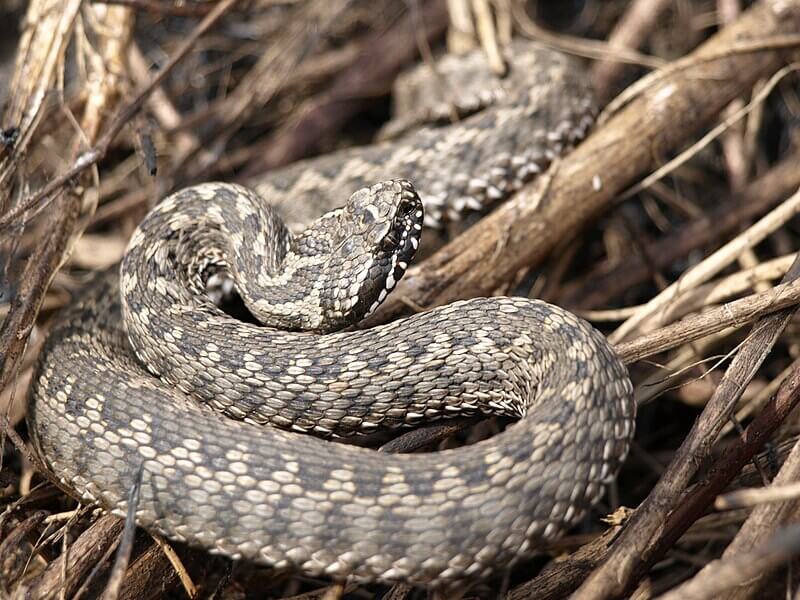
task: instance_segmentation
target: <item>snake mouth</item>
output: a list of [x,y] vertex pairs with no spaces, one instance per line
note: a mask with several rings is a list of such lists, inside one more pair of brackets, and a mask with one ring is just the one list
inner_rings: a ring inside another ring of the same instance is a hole
[[392,230],[387,233],[384,237],[381,242],[381,249],[386,252],[392,252],[395,248],[399,247],[401,237],[396,230]]
[[[390,260],[394,268],[401,262],[407,263],[411,261],[419,245],[422,230],[424,215],[422,201],[411,183],[406,180],[397,180],[392,183],[399,187],[399,197],[396,201],[388,226],[377,246],[378,250],[378,260],[387,264]],[[393,274],[395,282],[403,272],[394,273],[393,268],[385,271],[390,284]],[[388,290],[392,289],[393,285],[388,285]]]
[[421,199],[412,189],[410,196],[402,199],[397,208],[392,229],[387,234],[385,239],[390,239],[396,250],[391,255],[391,269],[387,272],[386,284],[387,292],[391,290],[396,282],[403,274],[416,253],[421,238],[424,215]]
[[419,233],[414,234],[414,232],[421,232],[424,217],[422,201],[411,183],[406,180],[396,180],[400,188],[400,195],[395,208],[391,227],[386,237],[392,236],[398,246],[406,238],[414,237],[419,238]]
[[374,301],[368,310],[364,315],[365,318],[372,314],[380,305],[394,288],[405,273],[411,260],[415,254],[419,244],[421,229],[415,229],[413,223],[409,228],[405,229],[400,235],[397,244],[398,250],[392,254],[390,263],[383,281],[383,285]]
[[399,179],[398,183],[402,186],[401,197],[397,204],[391,226],[382,239],[379,247],[381,256],[377,256],[376,263],[384,265],[381,269],[382,275],[367,284],[371,289],[364,291],[364,297],[372,298],[372,302],[364,315],[363,319],[372,314],[381,304],[403,276],[417,251],[422,234],[424,214],[422,202],[410,182]]

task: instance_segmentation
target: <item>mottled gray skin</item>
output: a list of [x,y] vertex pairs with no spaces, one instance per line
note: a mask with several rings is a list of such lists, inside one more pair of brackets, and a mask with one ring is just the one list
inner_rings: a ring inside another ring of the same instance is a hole
[[[187,189],[164,201],[138,228],[121,268],[103,275],[52,330],[34,374],[28,420],[36,450],[60,480],[84,499],[124,516],[128,492],[141,468],[142,484],[136,523],[165,536],[232,557],[275,567],[367,581],[402,581],[431,586],[447,586],[495,573],[578,521],[617,472],[633,436],[635,407],[629,376],[601,334],[573,315],[543,302],[517,298],[488,298],[456,303],[370,330],[319,334],[368,314],[393,286],[419,242],[418,198],[407,182],[390,181],[356,193],[345,209],[322,218],[313,229],[296,237],[247,189],[214,183]],[[529,60],[533,83],[500,105],[450,128],[428,129],[390,145],[350,151],[276,173],[262,189],[273,201],[341,201],[363,184],[406,175],[423,187],[423,201],[454,209],[506,194],[541,168],[538,157],[551,155],[586,127],[575,121],[586,97],[568,92],[587,89],[581,74],[572,73],[565,58],[548,51],[525,59],[515,45],[515,60]],[[520,416],[520,421],[492,439],[464,448],[426,455],[389,455],[259,425],[265,423],[326,438],[361,435],[381,427],[402,428],[424,421],[478,413]],[[231,277],[253,313],[274,327],[260,327],[236,321],[220,312],[203,293],[208,278],[216,273]]]
[[[136,523],[163,535],[236,558],[310,573],[440,586],[486,575],[531,551],[580,519],[618,470],[633,435],[635,406],[628,374],[603,337],[582,320],[554,306],[524,298],[489,298],[460,302],[370,330],[325,334],[285,331],[243,323],[225,315],[191,287],[202,288],[204,268],[223,268],[241,290],[245,281],[272,294],[271,279],[292,291],[312,271],[295,268],[311,238],[330,250],[347,241],[338,232],[352,231],[353,246],[370,254],[364,262],[355,254],[353,265],[392,264],[409,248],[401,232],[418,233],[421,216],[411,185],[404,181],[378,184],[354,197],[342,214],[325,217],[296,240],[241,187],[210,183],[177,193],[151,212],[134,235],[121,268],[121,299],[114,272],[105,276],[51,333],[33,381],[29,423],[35,446],[53,472],[84,498],[124,515],[127,495],[140,468],[144,474]],[[499,436],[469,447],[422,456],[388,455],[255,425],[267,423],[324,437],[348,436],[477,412],[522,418]],[[259,236],[252,215],[264,216],[274,237]],[[334,250],[315,263],[323,281]],[[304,309],[310,316],[318,300],[307,294]],[[377,218],[364,228],[364,211]],[[209,408],[247,422],[227,420]],[[387,263],[378,259],[394,248]]]
[[[425,65],[399,81],[399,129],[424,118],[440,122],[376,145],[352,148],[292,164],[247,182],[277,208],[292,230],[302,231],[312,220],[341,204],[342,199],[356,190],[376,182],[396,178],[410,179],[425,204],[425,225],[439,228],[446,220],[457,219],[466,210],[479,210],[503,199],[547,168],[553,159],[585,136],[592,122],[595,107],[588,76],[571,57],[524,40],[516,40],[507,51],[509,73],[503,80],[493,76],[480,50],[463,57],[446,56],[438,65],[436,75]],[[450,125],[451,110],[469,117]]]
[[[329,332],[357,323],[373,311],[403,275],[418,248],[423,218],[421,200],[407,181],[387,181],[355,192],[344,207],[330,211],[299,236],[293,236],[272,207],[250,189],[235,184],[211,183],[186,188],[165,199],[137,229],[130,242],[121,266],[126,319],[151,322],[154,331],[169,329],[163,319],[175,307],[203,301],[207,310],[216,310],[204,294],[209,277],[220,272],[234,280],[246,305],[259,321],[278,329]],[[154,305],[154,298],[163,297],[164,305]],[[162,242],[154,244],[147,241],[156,239]]]

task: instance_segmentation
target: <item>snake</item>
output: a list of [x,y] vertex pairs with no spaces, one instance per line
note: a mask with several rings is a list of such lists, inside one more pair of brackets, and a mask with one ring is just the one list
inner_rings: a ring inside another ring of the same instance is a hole
[[[602,334],[573,313],[542,301],[519,296],[465,299],[370,328],[357,327],[392,291],[417,251],[424,232],[453,210],[503,197],[528,180],[585,126],[587,81],[561,53],[529,45],[514,47],[510,72],[490,94],[494,103],[453,123],[436,123],[372,146],[344,150],[277,171],[255,187],[213,181],[181,189],[158,203],[135,229],[122,261],[87,285],[51,328],[33,374],[27,416],[32,445],[54,479],[80,499],[123,517],[131,510],[137,525],[175,541],[256,565],[360,582],[401,582],[441,589],[492,576],[534,552],[583,518],[619,471],[635,430],[635,406],[628,372]],[[489,439],[437,452],[393,454],[345,443],[383,429],[402,431],[422,423],[473,415],[511,416],[516,421]],[[232,317],[208,295],[209,281],[220,275],[230,279],[253,319]],[[320,207],[328,201],[340,204],[300,230],[280,208],[303,200]]]

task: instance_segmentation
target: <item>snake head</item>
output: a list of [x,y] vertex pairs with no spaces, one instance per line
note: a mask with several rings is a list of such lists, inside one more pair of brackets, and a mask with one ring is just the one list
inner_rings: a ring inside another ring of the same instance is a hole
[[338,239],[331,250],[328,271],[339,274],[328,296],[327,317],[329,322],[337,322],[340,327],[354,324],[370,314],[380,305],[403,275],[417,250],[422,230],[423,214],[422,202],[411,183],[406,180],[389,180],[359,190],[352,195],[345,206],[337,212],[336,234]]

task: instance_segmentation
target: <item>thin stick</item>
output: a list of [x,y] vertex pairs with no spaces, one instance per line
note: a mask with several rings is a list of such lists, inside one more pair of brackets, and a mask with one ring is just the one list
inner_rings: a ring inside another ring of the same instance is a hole
[[[684,315],[706,306],[718,303],[752,288],[758,284],[777,279],[783,276],[794,260],[795,253],[762,262],[750,268],[742,270],[729,276],[708,283],[688,291],[677,299],[670,307],[665,316],[666,320],[674,320]],[[643,308],[644,304],[615,309],[574,311],[580,316],[591,321],[616,321],[628,318]]]
[[624,200],[634,196],[671,173],[684,164],[726,131],[733,125],[761,104],[784,77],[800,69],[800,63],[793,63],[781,69],[771,77],[750,103],[731,114],[719,124],[689,147],[638,183],[627,190],[621,195],[620,200]]
[[[654,539],[646,555],[641,556],[641,564],[635,565],[637,573],[644,573],[646,569],[667,552],[689,527],[704,515],[719,493],[724,490],[741,470],[763,446],[782,422],[800,402],[800,364],[796,364],[789,375],[782,379],[775,395],[753,420],[740,437],[735,440],[716,459],[708,470],[709,477],[683,495],[679,505],[666,518]],[[605,561],[614,548],[606,544],[605,551],[595,559],[596,563]],[[578,581],[572,582],[567,591],[572,591],[587,578],[581,577]],[[563,593],[556,597],[564,597]]]
[[96,144],[77,158],[68,170],[52,180],[35,193],[21,201],[18,206],[4,215],[0,221],[0,230],[16,223],[20,216],[33,208],[41,210],[53,195],[89,167],[94,165],[104,157],[115,138],[136,114],[155,89],[159,87],[167,76],[189,52],[200,37],[206,33],[222,16],[240,0],[222,0],[203,19],[187,38],[183,41],[176,52],[148,83],[136,95],[131,101],[120,109]]
[[117,600],[119,596],[121,585],[129,565],[136,531],[136,513],[139,504],[143,472],[143,465],[142,463],[128,495],[128,505],[124,527],[121,536],[116,556],[104,591],[101,600]]
[[739,508],[749,507],[767,503],[771,503],[800,498],[800,482],[795,482],[782,485],[776,483],[767,487],[741,489],[726,494],[717,498],[714,504],[714,508],[718,510],[729,510]]
[[[782,501],[773,500],[772,502],[759,504],[751,513],[723,554],[723,559],[736,559],[740,556],[746,556],[750,548],[762,543],[786,522],[792,520],[796,514],[798,506],[797,501],[791,501],[790,496]],[[800,476],[800,442],[796,442],[773,482],[778,488],[794,484]],[[772,568],[765,566],[759,573],[737,587],[728,597],[734,600],[743,600],[753,596],[764,582],[764,576],[771,572]]]
[[[662,314],[658,315],[658,320],[665,323],[673,322],[685,315],[699,310],[706,306],[710,306],[725,301],[738,294],[751,290],[759,292],[768,291],[772,286],[767,282],[782,278],[795,260],[796,252],[757,264],[754,267],[742,270],[727,277],[718,279],[689,290],[677,297],[673,303]],[[650,321],[644,322],[647,329]],[[759,289],[764,285],[766,289]]]
[[189,598],[193,599],[197,597],[198,593],[198,589],[180,558],[170,544],[166,542],[163,538],[157,535],[151,534],[153,539],[172,566],[175,572],[178,576],[184,590]]
[[669,286],[653,298],[634,316],[625,321],[609,338],[614,343],[623,342],[646,319],[666,310],[681,292],[695,287],[713,277],[738,257],[745,249],[753,247],[800,212],[800,189],[789,198],[741,234],[720,248],[700,263],[683,274],[680,279]]
[[620,47],[615,47],[604,41],[581,38],[551,32],[532,21],[525,11],[523,3],[512,2],[511,5],[514,18],[520,30],[524,35],[545,45],[564,52],[588,58],[602,60],[608,60],[654,68],[663,67],[664,61],[656,56],[648,55],[630,48]]
[[[633,586],[658,551],[664,524],[670,513],[681,505],[685,490],[698,467],[708,456],[720,432],[746,387],[784,329],[794,312],[793,307],[759,319],[737,353],[699,418],[674,456],[668,468],[632,517],[625,530],[613,546],[608,558],[579,589],[574,596],[578,600],[587,600],[621,594]],[[784,276],[784,281],[796,283],[800,272],[800,256]]]
[[[636,49],[642,44],[651,30],[658,21],[659,17],[671,3],[667,0],[634,0],[628,7],[609,36],[608,43],[610,48]],[[605,60],[594,64],[592,68],[592,80],[594,89],[600,98],[607,98],[609,92],[615,85],[624,71],[625,66],[621,61]]]
[[737,234],[744,223],[761,216],[800,187],[800,154],[794,153],[786,157],[778,164],[746,186],[740,193],[723,200],[697,219],[643,247],[642,251],[623,258],[614,267],[600,266],[578,281],[566,284],[557,299],[559,304],[575,307],[588,308],[603,306],[623,290],[627,290],[648,279],[655,270],[661,269],[688,255],[692,250],[711,244],[718,244],[717,240],[725,240],[730,233]]
[[658,597],[661,600],[711,600],[722,597],[730,598],[726,593],[769,570],[773,569],[800,552],[800,525],[794,525],[776,534],[768,543],[735,557],[725,558],[711,562],[691,580]]
[[[51,206],[51,221],[48,228],[52,233],[34,252],[28,259],[21,281],[19,292],[12,302],[10,310],[0,329],[0,390],[7,385],[14,373],[49,283],[62,262],[77,221],[80,208],[78,201],[65,194],[67,184],[103,157],[116,136],[139,109],[143,103],[188,52],[196,41],[239,0],[223,0],[203,20],[181,45],[178,51],[130,103],[120,110],[98,142],[92,149],[80,155],[68,170],[44,186],[37,192],[20,203],[22,207],[43,207],[45,198]],[[7,213],[2,222],[8,224],[12,222]],[[24,213],[14,210],[17,215]]]
[[619,343],[615,347],[619,356],[627,365],[644,358],[685,344],[733,326],[740,327],[757,318],[800,303],[800,282],[794,282],[778,285],[766,292],[756,293],[709,310],[701,314],[688,317],[670,325],[661,328],[628,342]]

